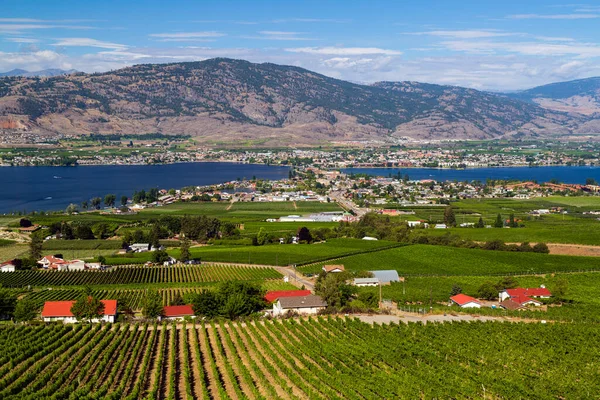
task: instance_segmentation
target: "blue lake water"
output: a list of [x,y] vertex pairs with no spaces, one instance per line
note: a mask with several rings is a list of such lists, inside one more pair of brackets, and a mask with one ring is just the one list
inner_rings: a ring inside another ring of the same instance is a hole
[[574,166],[570,167],[566,166],[551,166],[549,167],[515,167],[481,168],[457,170],[449,169],[414,168],[351,168],[343,169],[341,172],[359,174],[388,177],[390,173],[393,177],[400,172],[402,176],[408,173],[410,180],[432,179],[440,181],[479,181],[484,182],[488,179],[501,180],[535,180],[541,183],[556,179],[562,183],[584,184],[587,178],[593,178],[600,183],[600,167],[596,166]]
[[131,196],[134,191],[147,190],[154,187],[167,189],[221,183],[241,178],[282,179],[288,177],[288,167],[231,163],[187,163],[163,165],[52,167],[0,167],[0,183],[4,189],[0,201],[0,213],[19,211],[59,210],[64,209],[71,203],[77,204],[94,197],[103,197],[109,193],[117,194],[117,203],[122,195]]

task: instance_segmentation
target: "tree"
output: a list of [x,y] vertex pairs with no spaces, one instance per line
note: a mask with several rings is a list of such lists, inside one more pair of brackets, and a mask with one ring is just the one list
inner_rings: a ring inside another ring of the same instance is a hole
[[103,314],[105,306],[101,301],[87,293],[86,293],[78,299],[71,308],[71,311],[76,318],[80,321],[86,320],[91,323],[93,319],[97,319],[101,315]]
[[180,305],[185,305],[185,302],[183,298],[179,292],[175,295],[175,297],[170,301],[169,305],[173,306]]
[[19,222],[19,226],[23,228],[27,228],[32,226],[32,222],[29,219],[25,218],[21,218]]
[[515,220],[514,214],[511,213],[509,217],[509,225],[511,228],[515,228],[519,226]]
[[587,185],[597,185],[597,183],[595,179],[593,178],[588,178],[587,177],[585,185],[586,184]]
[[17,304],[16,292],[8,289],[3,289],[0,285],[0,319],[12,317],[15,310],[16,302]]
[[449,206],[445,208],[444,213],[444,221],[447,226],[452,227],[456,226],[456,220],[454,212],[453,207]]
[[98,263],[100,263],[100,265],[104,265],[106,264],[106,260],[105,256],[101,255],[97,257]]
[[81,206],[81,207],[83,210],[87,210],[88,208],[88,201],[82,201]]
[[15,307],[14,314],[15,321],[20,322],[27,322],[35,319],[37,314],[36,310],[36,306],[34,302],[27,297],[17,302]]
[[93,233],[95,234],[98,239],[103,239],[108,236],[109,230],[109,226],[105,223],[99,223],[101,224],[96,224],[93,229]]
[[156,318],[162,315],[163,309],[162,300],[162,296],[155,290],[148,290],[145,295],[143,301],[142,308],[142,312],[145,318]]
[[494,227],[496,228],[500,228],[504,227],[504,222],[502,218],[501,214],[498,214],[494,223]]
[[498,298],[498,290],[496,286],[493,282],[489,281],[486,281],[478,288],[477,295],[479,298],[487,300],[493,300],[497,298]]
[[321,296],[323,300],[327,303],[328,307],[337,308],[345,306],[356,290],[355,287],[346,284],[347,273],[340,273],[320,274],[315,285],[315,293]]
[[457,295],[462,293],[462,288],[457,284],[453,284],[450,295],[453,296]]
[[116,195],[114,194],[107,194],[104,198],[104,203],[106,207],[112,207],[115,205],[116,199]]
[[567,293],[568,291],[568,282],[566,279],[562,278],[558,278],[554,283],[553,287],[552,288],[552,293],[555,297],[562,300]]
[[484,228],[485,226],[484,222],[481,216],[478,221],[475,225],[475,228]]
[[31,240],[29,248],[30,250],[30,254],[31,258],[37,260],[41,259],[42,255],[42,251],[43,241],[40,235],[36,233],[35,233],[31,235]]
[[120,200],[121,206],[126,206],[126,205],[128,201],[128,197],[124,195],[123,195]]
[[155,223],[152,227],[149,236],[149,241],[152,247],[157,248],[160,246],[160,235],[161,237],[160,227]]
[[156,263],[160,263],[161,264],[167,261],[169,261],[170,258],[168,254],[165,250],[155,250],[152,254],[152,261]]
[[543,253],[547,254],[549,253],[549,249],[547,245],[545,243],[539,242],[534,245],[532,249],[533,249],[533,252],[539,253]]
[[190,247],[191,243],[189,239],[186,237],[181,241],[180,250],[180,261],[185,262],[190,260],[191,258]]
[[259,245],[263,245],[267,243],[268,243],[269,239],[270,239],[269,234],[262,226],[259,230],[259,231],[257,234],[257,244]]
[[103,200],[99,197],[95,197],[90,200],[90,202],[91,206],[95,209],[99,209],[102,201]]
[[307,227],[303,227],[298,230],[297,235],[298,237],[298,241],[302,243],[308,243],[312,242],[312,237],[310,232],[308,228]]
[[70,215],[78,211],[78,206],[75,204],[72,203],[68,205],[65,211],[66,211],[66,213]]
[[94,234],[92,230],[89,225],[84,224],[82,224],[75,227],[75,237],[82,240],[91,240],[95,238]]
[[209,290],[205,290],[200,293],[194,296],[192,302],[192,308],[195,315],[199,316],[203,316],[209,318],[213,318],[219,315],[221,306],[217,294],[213,291]]

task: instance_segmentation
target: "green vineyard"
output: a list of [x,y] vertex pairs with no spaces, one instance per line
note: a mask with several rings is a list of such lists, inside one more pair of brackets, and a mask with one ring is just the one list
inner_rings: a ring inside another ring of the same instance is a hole
[[210,266],[156,267],[142,267],[120,268],[108,271],[78,271],[68,272],[46,271],[31,271],[15,272],[8,274],[0,274],[0,286],[8,288],[34,286],[77,286],[123,284],[180,283],[193,283],[216,282],[230,280],[240,280],[244,281],[253,280],[277,279],[283,276],[275,269],[266,267],[260,268],[250,268],[237,266],[217,265]]
[[187,325],[85,325],[7,326],[0,329],[0,399],[68,398],[73,399],[286,399],[506,398],[594,398],[600,391],[600,372],[598,368],[600,327],[593,324],[534,324],[484,323],[421,324],[372,326],[355,320],[318,318],[269,322]]

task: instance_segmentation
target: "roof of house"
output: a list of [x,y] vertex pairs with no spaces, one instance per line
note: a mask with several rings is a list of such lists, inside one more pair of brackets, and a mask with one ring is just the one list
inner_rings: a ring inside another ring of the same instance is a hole
[[517,296],[540,297],[548,297],[552,296],[551,292],[547,288],[543,287],[537,288],[522,288],[506,289],[505,291],[509,296],[513,297]]
[[524,307],[524,305],[516,301],[511,298],[508,298],[500,303],[499,302],[499,306],[506,309],[511,310],[516,310]]
[[480,304],[480,301],[475,298],[472,297],[461,293],[454,296],[450,297],[450,300],[461,306],[472,302],[479,304]]
[[273,291],[267,292],[264,297],[267,302],[271,302],[275,301],[280,298],[287,297],[293,297],[306,296],[311,294],[311,290],[285,290],[283,291]]
[[174,317],[193,316],[194,314],[193,310],[191,305],[176,305],[172,306],[167,306],[163,307],[163,317]]
[[9,261],[2,262],[0,265],[0,267],[5,266],[6,266],[10,265],[15,266],[15,261],[13,260],[7,260]]
[[44,259],[48,262],[50,263],[57,264],[65,263],[65,260],[54,256],[52,255],[47,255],[49,256],[44,256],[39,262],[43,261]]
[[355,285],[362,284],[368,284],[372,283],[379,284],[379,279],[377,278],[356,278],[354,279],[354,283]]
[[282,309],[304,308],[321,307],[327,307],[327,302],[323,301],[321,297],[317,295],[306,295],[308,296],[294,297],[283,297],[278,300],[280,305]]
[[342,271],[344,271],[345,270],[344,265],[324,265],[323,268],[326,272],[330,272],[335,270],[338,269]]
[[376,278],[382,283],[386,283],[394,281],[400,281],[400,279],[397,271],[395,270],[379,270],[377,271],[370,271],[374,276]]
[[[75,302],[74,299],[70,301],[49,301],[45,302],[42,312],[42,317],[73,317],[71,309]],[[103,315],[117,315],[117,300],[100,300],[104,305],[104,311]]]

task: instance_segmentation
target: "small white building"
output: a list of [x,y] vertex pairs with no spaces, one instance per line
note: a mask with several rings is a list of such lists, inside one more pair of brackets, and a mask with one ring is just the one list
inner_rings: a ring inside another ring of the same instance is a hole
[[150,244],[146,243],[135,243],[130,246],[131,251],[136,252],[146,252],[150,250]]
[[462,308],[481,308],[481,302],[478,300],[470,296],[468,296],[464,294],[459,294],[454,296],[450,297],[451,304],[455,304]]
[[378,286],[380,282],[378,278],[355,278],[354,281],[354,285],[359,287],[363,287]]
[[58,271],[84,271],[86,268],[86,263],[82,260],[70,260],[72,261],[67,261],[66,263],[58,265]]
[[377,241],[378,239],[374,237],[373,237],[366,236],[362,238],[362,240],[373,241]]
[[319,295],[308,295],[307,296],[293,297],[280,297],[273,305],[273,316],[278,316],[283,315],[288,312],[295,312],[302,315],[313,315],[326,308],[327,304]]
[[16,270],[16,265],[15,265],[13,260],[9,261],[7,261],[1,264],[0,265],[0,272],[15,272]]

